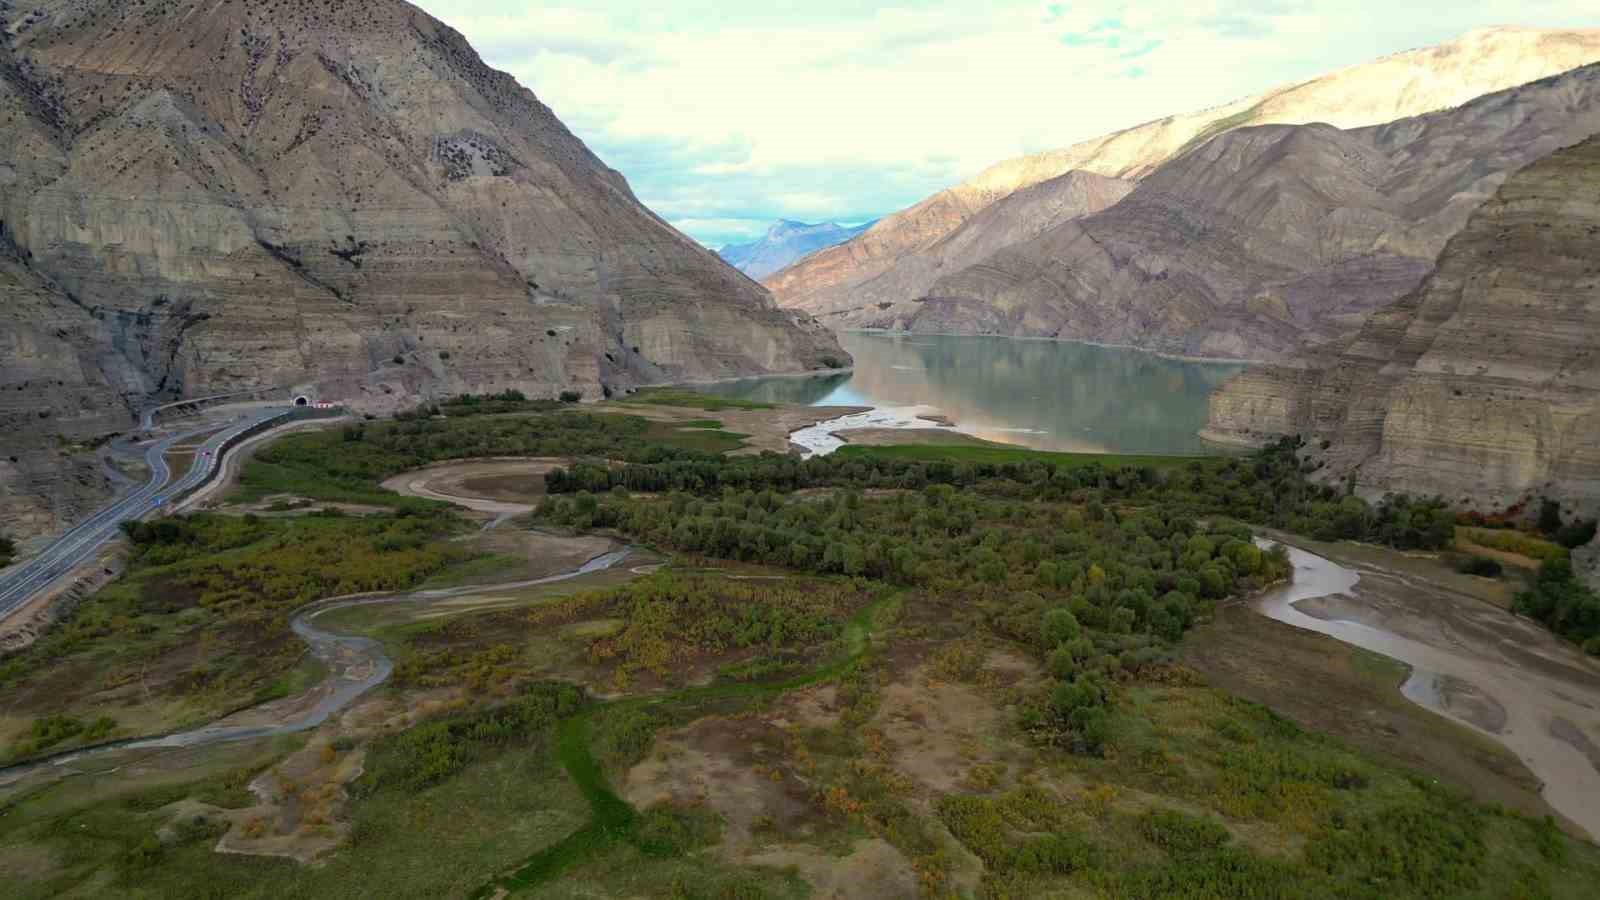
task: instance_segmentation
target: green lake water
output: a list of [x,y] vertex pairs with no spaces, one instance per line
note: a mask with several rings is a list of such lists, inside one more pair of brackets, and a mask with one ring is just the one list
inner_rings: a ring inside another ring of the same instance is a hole
[[1175,360],[1140,351],[1063,342],[1006,338],[845,333],[839,339],[856,361],[852,372],[801,378],[752,379],[715,385],[703,390],[737,398],[809,405],[876,407],[875,413],[850,425],[910,426],[919,424],[915,414],[935,411],[955,421],[959,430],[985,439],[1053,451],[1185,454],[1207,451],[1197,434],[1206,421],[1208,396],[1243,366]]

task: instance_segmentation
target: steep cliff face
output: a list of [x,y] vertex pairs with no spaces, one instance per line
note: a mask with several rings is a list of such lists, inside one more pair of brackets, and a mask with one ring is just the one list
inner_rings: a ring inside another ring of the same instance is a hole
[[[485,65],[459,35],[400,0],[259,3],[248,0],[37,0],[22,7],[0,2],[0,217],[17,267],[34,283],[39,313],[7,315],[0,343],[19,350],[4,366],[11,411],[27,417],[68,402],[76,412],[54,421],[98,428],[108,398],[125,411],[156,400],[269,385],[295,386],[381,411],[417,395],[517,388],[532,394],[669,380],[812,368],[844,355],[826,331],[776,307],[764,290],[659,220],[531,93]],[[71,404],[60,382],[81,386],[88,399]],[[59,375],[74,359],[82,377]]]
[[[1346,130],[1458,106],[1478,96],[1519,85],[1600,60],[1600,29],[1550,31],[1516,28],[1476,30],[1444,45],[1401,53],[1203,111],[1168,117],[1062,149],[1001,162],[970,180],[886,218],[855,240],[815,255],[765,280],[781,304],[817,314],[837,313],[830,321],[836,326],[860,325],[858,312],[881,302],[912,302],[918,294],[873,292],[861,288],[895,268],[902,258],[918,256],[989,206],[1016,192],[1078,170],[1129,180],[1141,180],[1172,158],[1232,130],[1253,125],[1327,123]],[[962,330],[983,330],[997,323],[975,324]],[[915,290],[917,279],[905,279],[906,290]]]
[[760,240],[743,244],[726,245],[718,252],[718,256],[753,279],[762,279],[817,251],[840,244],[865,231],[872,223],[854,226],[842,226],[831,222],[814,224],[783,220],[773,224]]
[[1140,346],[1183,355],[1264,360],[1291,352],[1304,340],[1329,340],[1353,331],[1363,314],[1414,289],[1448,239],[1511,170],[1600,130],[1600,65],[1472,100],[1462,107],[1348,132],[1327,125],[1265,126],[1232,131],[1185,153],[1144,178],[1128,197],[1103,212],[1064,223],[942,278],[911,302],[879,305],[823,319],[917,331],[1045,336]]
[[120,428],[127,419],[120,392],[139,380],[112,346],[103,323],[36,276],[0,229],[0,419],[7,435],[0,441],[0,532],[17,539],[54,531],[92,509],[110,487],[93,456],[71,454],[55,436],[61,432],[109,432]]
[[1550,494],[1591,510],[1600,504],[1600,138],[1591,138],[1539,161],[1512,175],[1450,241],[1423,285],[1397,303],[1373,313],[1355,336],[1282,365],[1251,367],[1213,396],[1206,438],[1252,445],[1282,434],[1303,434],[1324,478],[1353,478],[1364,493],[1392,491],[1433,494],[1480,508],[1506,505],[1531,494]]

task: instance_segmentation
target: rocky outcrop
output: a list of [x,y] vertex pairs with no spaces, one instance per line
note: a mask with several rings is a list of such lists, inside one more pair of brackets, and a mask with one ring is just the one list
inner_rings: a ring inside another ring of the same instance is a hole
[[843,226],[833,223],[812,224],[783,220],[772,225],[760,240],[748,243],[727,245],[717,252],[721,258],[750,277],[758,280],[778,271],[815,252],[845,242],[872,226],[871,222],[855,226]]
[[[41,0],[5,13],[0,63],[0,218],[23,264],[50,295],[49,306],[79,317],[56,349],[105,372],[82,383],[116,395],[124,406],[264,385],[293,386],[383,410],[424,395],[517,388],[534,395],[663,381],[814,368],[844,356],[827,332],[775,306],[767,292],[661,221],[529,91],[483,63],[460,35],[400,0],[268,4],[238,0],[181,0],[135,5],[107,0]],[[8,383],[29,415],[66,401],[56,391],[35,391],[60,361],[30,352],[8,364]],[[35,346],[45,319],[26,315],[0,343]]]
[[1600,141],[1599,136],[1553,154],[1511,175],[1446,246],[1435,269],[1417,291],[1369,316],[1357,335],[1333,345],[1320,347],[1287,364],[1251,367],[1226,384],[1211,400],[1207,439],[1253,445],[1281,435],[1298,434],[1307,438],[1307,457],[1325,479],[1351,479],[1367,495],[1392,491],[1431,494],[1480,509],[1506,506],[1530,495],[1550,495],[1592,513],[1600,503]]
[[1447,240],[1510,171],[1600,130],[1600,69],[1600,64],[1474,100],[1462,107],[1348,132],[1328,125],[1264,126],[1230,131],[1161,166],[1119,203],[1095,215],[1072,219],[935,282],[912,302],[882,303],[823,321],[924,332],[985,333],[1063,338],[1143,347],[1180,355],[1266,361],[1294,351],[1304,340],[1330,340],[1353,331],[1367,311],[1393,301],[1419,284]]
[[[835,313],[828,321],[839,327],[857,326],[862,312],[881,302],[910,302],[921,294],[871,291],[862,287],[945,238],[990,205],[1018,191],[1078,170],[1131,180],[1141,180],[1169,160],[1221,134],[1251,125],[1327,123],[1346,130],[1458,106],[1473,98],[1553,75],[1600,59],[1600,29],[1551,31],[1516,28],[1476,30],[1444,45],[1401,53],[1200,112],[1172,116],[1065,148],[999,163],[972,179],[884,219],[857,239],[817,254],[765,280],[781,304],[819,315]],[[920,281],[903,279],[909,290]],[[977,325],[957,330],[985,330]]]

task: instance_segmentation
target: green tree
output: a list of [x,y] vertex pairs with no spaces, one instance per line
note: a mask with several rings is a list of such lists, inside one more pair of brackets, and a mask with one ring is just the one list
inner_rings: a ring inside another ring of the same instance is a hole
[[1049,610],[1045,613],[1043,621],[1047,646],[1056,646],[1069,643],[1079,638],[1082,634],[1082,627],[1076,616],[1067,607],[1058,607]]

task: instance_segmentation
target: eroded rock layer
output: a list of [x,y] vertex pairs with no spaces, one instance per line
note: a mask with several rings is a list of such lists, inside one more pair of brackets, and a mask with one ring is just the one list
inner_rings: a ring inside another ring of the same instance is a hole
[[1329,479],[1353,478],[1365,494],[1399,491],[1440,496],[1479,508],[1507,505],[1532,494],[1555,496],[1591,510],[1600,504],[1600,138],[1592,138],[1542,159],[1508,178],[1447,246],[1422,286],[1397,303],[1373,313],[1355,336],[1281,365],[1250,367],[1212,397],[1207,438],[1253,445],[1286,433],[1307,438],[1307,454]]
[[1203,357],[1266,360],[1294,351],[1303,341],[1336,339],[1357,328],[1365,312],[1399,298],[1418,284],[1447,240],[1510,171],[1600,130],[1600,66],[1591,66],[1474,100],[1464,106],[1370,128],[1343,130],[1325,124],[1260,126],[1224,133],[1159,167],[1120,202],[1096,214],[1071,219],[939,279],[909,302],[889,303],[868,295],[869,305],[822,316],[826,323],[916,331],[1054,337],[1134,346]]
[[[833,327],[880,327],[949,332],[1049,335],[1060,321],[1060,313],[1038,315],[1018,307],[1038,305],[1000,290],[979,270],[972,276],[973,302],[924,311],[909,306],[920,298],[951,293],[931,290],[929,250],[958,231],[985,230],[979,214],[1025,190],[1032,191],[1077,170],[1128,180],[1145,180],[1169,161],[1236,129],[1269,124],[1326,124],[1347,130],[1456,107],[1484,94],[1503,90],[1600,60],[1600,28],[1562,31],[1493,27],[1471,32],[1447,44],[1401,53],[1206,110],[1172,116],[1065,148],[999,163],[972,179],[886,218],[854,240],[816,254],[765,280],[782,304],[821,316]],[[1415,263],[1385,257],[1380,246],[1375,260],[1282,285],[1279,299],[1293,303],[1296,296],[1326,297],[1349,288],[1391,299],[1397,294],[1365,285],[1371,278],[1409,287],[1420,273]],[[1266,314],[1243,333],[1208,347],[1164,347],[1209,355],[1258,355],[1247,351],[1263,342],[1278,350],[1299,325],[1268,322],[1277,305],[1271,297],[1256,301]],[[1046,222],[1035,230],[1015,229],[989,244],[1048,252],[1061,244],[1039,236],[1058,222]],[[1096,334],[1093,321],[1062,335],[1144,344],[1132,320],[1127,335]],[[1000,259],[1001,277],[1030,278],[1034,273],[1009,273],[1016,260]],[[1338,228],[1373,231],[1373,222],[1334,223]],[[932,278],[957,278],[948,261]],[[1036,237],[1045,243],[1030,249],[1021,246]],[[1078,300],[1063,304],[1075,315]],[[1333,196],[1330,205],[1340,206],[1344,198]],[[1465,156],[1449,164],[1467,165]]]
[[662,222],[530,92],[484,64],[460,35],[400,0],[252,2],[248,0],[38,0],[23,7],[0,1],[0,210],[13,269],[32,286],[34,310],[3,319],[8,425],[49,410],[57,427],[98,428],[104,418],[153,401],[269,385],[303,388],[380,410],[431,394],[516,388],[537,396],[575,387],[591,395],[636,383],[813,368],[845,357],[827,332],[775,306],[765,291]]

